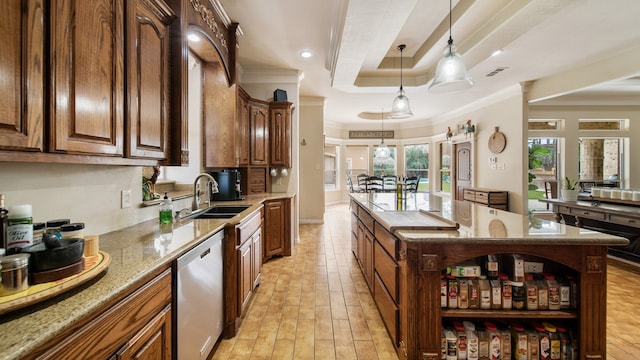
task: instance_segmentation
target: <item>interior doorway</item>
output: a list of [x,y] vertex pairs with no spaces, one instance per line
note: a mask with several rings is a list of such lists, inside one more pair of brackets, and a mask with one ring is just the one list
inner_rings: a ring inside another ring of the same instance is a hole
[[454,145],[455,161],[454,167],[455,171],[454,178],[454,198],[457,200],[463,200],[463,194],[464,188],[472,187],[472,163],[471,142],[465,142],[463,143],[458,143]]

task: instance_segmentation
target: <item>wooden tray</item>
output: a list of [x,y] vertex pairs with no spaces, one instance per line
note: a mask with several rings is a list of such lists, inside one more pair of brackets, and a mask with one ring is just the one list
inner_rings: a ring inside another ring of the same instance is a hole
[[84,270],[77,274],[58,280],[29,286],[27,290],[7,296],[0,296],[0,315],[22,308],[29,306],[61,294],[82,284],[92,279],[106,269],[111,262],[111,258],[107,252],[100,251],[97,256],[87,257],[84,258]]

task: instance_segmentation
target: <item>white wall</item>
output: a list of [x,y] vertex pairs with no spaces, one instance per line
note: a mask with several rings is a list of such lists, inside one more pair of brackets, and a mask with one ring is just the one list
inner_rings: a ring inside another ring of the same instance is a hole
[[330,196],[334,191],[325,193],[324,188],[324,142],[323,129],[324,107],[324,99],[315,97],[304,97],[300,99],[300,109],[299,113],[301,121],[305,125],[300,128],[299,137],[305,141],[306,145],[300,145],[300,141],[291,145],[299,149],[300,165],[300,180],[299,205],[300,223],[323,223],[324,213],[324,206],[317,206],[325,203],[325,195]]

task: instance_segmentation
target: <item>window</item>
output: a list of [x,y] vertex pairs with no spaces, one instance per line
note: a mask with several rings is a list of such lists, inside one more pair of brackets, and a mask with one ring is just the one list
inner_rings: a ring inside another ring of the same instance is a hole
[[579,172],[580,183],[582,190],[587,191],[593,186],[621,187],[620,179],[623,178],[623,164],[622,159],[623,139],[619,138],[591,138],[581,137],[579,140]]
[[443,192],[451,192],[451,181],[452,149],[452,145],[448,143],[440,143],[439,161],[440,171],[440,176],[437,190]]
[[346,165],[345,163],[346,176],[349,176],[353,184],[357,184],[357,176],[360,174],[369,174],[368,163],[369,161],[368,146],[364,145],[347,145],[345,151]]
[[409,145],[405,146],[405,175],[408,177],[418,177],[418,191],[429,191],[429,178],[428,174],[429,164],[429,144],[420,144],[418,145]]
[[389,145],[390,154],[390,158],[384,160],[380,159],[375,156],[375,152],[376,146],[373,153],[374,165],[374,171],[373,175],[375,176],[396,175],[396,148]]
[[338,168],[339,150],[339,146],[327,144],[324,149],[324,186],[325,190],[334,190],[338,188],[337,178]]

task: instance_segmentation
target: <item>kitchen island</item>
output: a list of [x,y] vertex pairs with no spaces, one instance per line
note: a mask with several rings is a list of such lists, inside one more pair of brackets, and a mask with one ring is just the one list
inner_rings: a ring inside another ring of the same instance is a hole
[[[174,267],[176,259],[216,233],[223,231],[227,234],[257,212],[262,212],[263,204],[280,199],[290,199],[295,195],[290,193],[267,193],[267,194],[247,196],[246,200],[229,202],[215,202],[215,204],[249,205],[248,209],[230,219],[179,220],[175,222],[171,236],[161,234],[157,219],[152,220],[100,236],[100,250],[111,255],[111,263],[105,272],[91,281],[61,295],[23,309],[0,315],[0,329],[3,339],[0,343],[0,359],[20,359],[47,356],[57,358],[56,351],[74,352],[70,358],[108,358],[117,352],[122,359],[127,350],[136,347],[130,342],[123,342],[117,336],[133,337],[148,328],[158,324],[158,328],[153,330],[163,335],[160,346],[168,348],[171,355],[172,335],[172,319],[175,315]],[[225,268],[225,276],[238,274],[236,253],[224,255],[233,258],[234,264]],[[226,293],[236,292],[237,282],[225,281]],[[112,314],[122,312],[125,325],[112,321]],[[224,319],[235,326],[236,319]],[[225,241],[234,241],[238,239],[225,237]],[[226,247],[235,251],[234,243]],[[140,309],[132,314],[130,309]],[[95,339],[102,332],[104,337]],[[78,334],[87,335],[78,339]],[[97,356],[87,354],[103,354]]]
[[[351,198],[352,250],[362,270],[400,359],[441,359],[442,327],[450,327],[454,321],[471,321],[481,326],[488,320],[506,328],[515,320],[528,325],[533,322],[547,322],[560,324],[574,333],[580,358],[606,359],[606,270],[608,246],[625,246],[629,240],[618,237],[477,205],[422,193],[407,194],[400,202],[393,193],[376,193],[366,194],[352,193]],[[574,302],[560,310],[494,309],[490,310],[463,308],[446,305],[447,290],[442,294],[442,274],[462,263],[482,265],[488,255],[495,255],[501,259],[500,272],[510,273],[509,259],[518,257],[553,274],[572,280]]]

